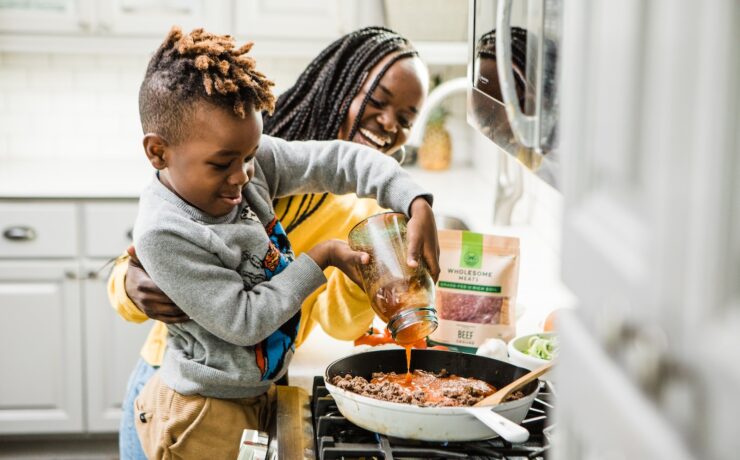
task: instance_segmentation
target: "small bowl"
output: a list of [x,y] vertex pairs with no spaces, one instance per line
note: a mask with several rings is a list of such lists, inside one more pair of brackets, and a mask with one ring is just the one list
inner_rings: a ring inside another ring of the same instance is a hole
[[[531,337],[537,336],[545,338],[549,338],[556,337],[556,332],[540,332],[538,333],[528,334],[515,337],[508,344],[509,361],[513,364],[530,370],[534,370],[552,361],[543,359],[525,353],[528,342]],[[547,378],[550,373],[549,371],[542,377]]]

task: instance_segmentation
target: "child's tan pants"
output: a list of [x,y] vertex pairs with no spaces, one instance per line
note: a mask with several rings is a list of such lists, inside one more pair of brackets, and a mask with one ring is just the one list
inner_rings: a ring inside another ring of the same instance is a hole
[[239,451],[239,443],[243,429],[253,429],[266,431],[275,406],[276,389],[273,385],[267,393],[253,398],[231,399],[218,399],[195,395],[188,396],[177,393],[162,382],[158,371],[147,383],[134,403],[136,429],[144,451],[149,459],[236,459]]

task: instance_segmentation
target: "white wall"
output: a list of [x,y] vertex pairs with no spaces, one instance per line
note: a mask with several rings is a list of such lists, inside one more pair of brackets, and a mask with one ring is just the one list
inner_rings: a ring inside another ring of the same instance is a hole
[[[42,159],[123,158],[133,154],[141,154],[141,130],[139,122],[137,100],[138,90],[149,56],[109,56],[84,54],[0,53],[0,160],[37,158]],[[281,91],[293,82],[309,59],[260,59],[259,68],[276,82],[277,90]]]

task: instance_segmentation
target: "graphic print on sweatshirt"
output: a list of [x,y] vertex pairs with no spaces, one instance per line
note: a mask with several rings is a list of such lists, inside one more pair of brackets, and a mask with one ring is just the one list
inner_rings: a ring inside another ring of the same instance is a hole
[[[283,367],[286,354],[295,348],[295,339],[297,335],[301,315],[300,311],[259,344],[255,348],[256,364],[261,372],[261,380],[271,380],[275,378]],[[269,280],[287,267],[289,263],[293,261],[294,257],[288,238],[282,226],[275,216],[265,228],[270,240],[267,251],[262,260],[261,266],[264,271],[265,280]]]

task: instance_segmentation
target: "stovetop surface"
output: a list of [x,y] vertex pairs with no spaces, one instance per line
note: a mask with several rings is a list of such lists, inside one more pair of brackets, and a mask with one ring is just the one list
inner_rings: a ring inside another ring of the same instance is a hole
[[323,377],[314,377],[311,401],[311,408],[316,456],[319,460],[328,459],[378,458],[383,459],[402,459],[419,458],[442,459],[467,458],[476,459],[546,459],[550,444],[549,437],[553,427],[547,419],[553,395],[551,385],[543,383],[539,393],[522,424],[530,431],[530,437],[527,442],[520,444],[511,444],[499,438],[483,441],[461,442],[433,442],[410,440],[395,438],[368,431],[353,424],[340,414],[333,399],[324,385]]

